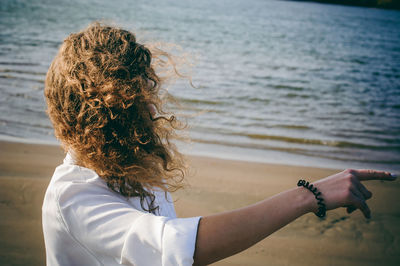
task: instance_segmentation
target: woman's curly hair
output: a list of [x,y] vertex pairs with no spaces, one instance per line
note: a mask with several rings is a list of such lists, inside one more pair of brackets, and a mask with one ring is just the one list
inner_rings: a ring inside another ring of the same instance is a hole
[[[159,95],[163,79],[155,71],[157,62],[169,62],[161,59],[157,61],[150,50],[137,42],[134,34],[128,31],[96,22],[81,32],[67,36],[48,71],[45,84],[45,96],[48,107],[47,111],[55,130],[55,135],[62,143],[65,151],[72,151],[77,164],[92,169],[105,181],[111,189],[127,197],[139,197],[143,208],[145,199],[150,197],[151,203],[146,210],[152,212],[157,208],[154,204],[154,188],[159,188],[166,192],[174,191],[182,187],[182,182],[186,168],[182,157],[170,140],[175,134],[175,130],[181,126],[174,116],[167,117],[163,109],[163,101]],[[154,117],[154,110],[160,115]],[[170,56],[164,52],[163,56]]]

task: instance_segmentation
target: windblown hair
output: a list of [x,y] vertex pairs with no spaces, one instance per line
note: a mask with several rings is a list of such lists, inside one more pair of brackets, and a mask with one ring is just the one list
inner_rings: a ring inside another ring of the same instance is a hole
[[[182,126],[173,116],[168,117],[163,110],[163,100],[160,96],[160,90],[163,84],[163,78],[156,74],[157,63],[170,61],[157,60],[150,50],[137,42],[134,34],[126,30],[94,23],[84,30],[66,37],[48,71],[45,84],[45,96],[48,107],[47,111],[55,130],[55,135],[62,143],[65,151],[72,151],[77,164],[94,170],[108,185],[111,189],[127,197],[139,197],[143,208],[145,199],[150,197],[151,203],[146,210],[152,212],[157,208],[154,204],[154,188],[171,192],[181,188],[186,168],[181,155],[170,141],[176,135],[175,130]],[[159,115],[152,114],[152,107]],[[162,54],[171,58],[167,53]]]

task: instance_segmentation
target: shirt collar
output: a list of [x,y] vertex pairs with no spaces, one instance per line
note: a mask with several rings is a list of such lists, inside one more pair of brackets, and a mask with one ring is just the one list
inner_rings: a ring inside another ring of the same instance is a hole
[[74,159],[73,155],[71,151],[68,151],[65,158],[64,159],[64,164],[69,164],[71,165],[76,163],[76,161]]

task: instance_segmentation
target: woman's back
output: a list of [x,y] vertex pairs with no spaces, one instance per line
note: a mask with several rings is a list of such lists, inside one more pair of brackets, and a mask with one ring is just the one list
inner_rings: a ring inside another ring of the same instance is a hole
[[[171,197],[162,191],[154,191],[155,201],[158,207],[155,214],[151,214],[142,209],[141,201],[138,197],[127,198],[109,189],[106,183],[92,170],[75,165],[71,155],[67,154],[62,165],[57,167],[47,190],[43,206],[43,227],[48,265],[118,265],[122,264],[135,265],[192,265],[193,259],[194,247],[199,217],[184,219],[177,219]],[[182,243],[181,249],[177,246],[163,245],[163,243]]]

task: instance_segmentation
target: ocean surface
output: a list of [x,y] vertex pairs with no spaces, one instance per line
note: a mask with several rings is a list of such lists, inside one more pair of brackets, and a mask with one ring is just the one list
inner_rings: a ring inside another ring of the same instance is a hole
[[136,32],[139,39],[145,41],[159,41],[178,44],[185,53],[190,54],[195,64],[192,70],[194,88],[186,81],[177,82],[168,90],[181,101],[181,113],[186,115],[193,144],[182,144],[182,149],[188,153],[227,158],[288,164],[340,168],[352,167],[375,168],[400,171],[400,11],[298,2],[257,0],[147,1],[104,1],[2,0],[0,7],[0,135],[4,138],[19,138],[27,141],[56,143],[51,125],[45,113],[43,90],[46,71],[62,40],[70,33],[84,28],[93,20],[105,20]]

